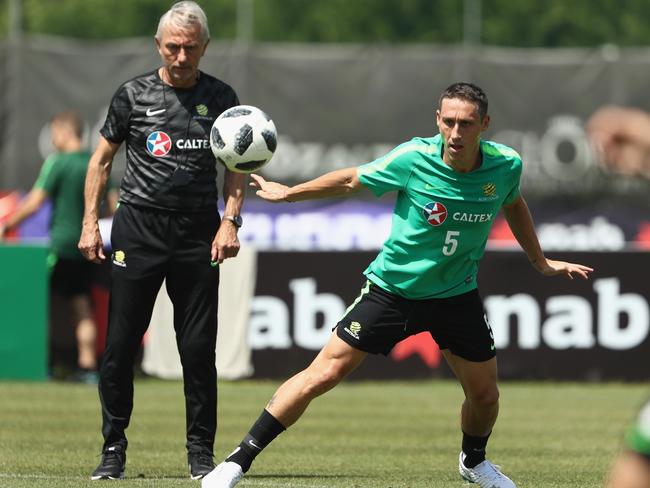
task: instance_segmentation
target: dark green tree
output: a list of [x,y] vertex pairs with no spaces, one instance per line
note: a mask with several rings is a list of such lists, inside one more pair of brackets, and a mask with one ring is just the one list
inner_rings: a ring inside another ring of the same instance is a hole
[[[161,15],[171,6],[173,2],[162,0],[23,0],[24,18],[24,28],[26,32],[84,38],[105,39],[154,35]],[[210,20],[212,38],[233,38],[235,31],[235,2],[231,0],[212,0],[201,2]]]
[[462,36],[462,2],[456,0],[258,0],[255,5],[255,38],[259,40],[306,42],[384,42],[388,43],[409,42],[448,43],[458,42]]
[[[260,42],[389,43],[416,43],[455,44],[463,41],[463,0],[252,0],[254,5],[254,40]],[[481,0],[481,43],[485,45],[522,47],[576,47],[615,44],[629,46],[650,45],[650,0]],[[23,0],[23,32],[93,39],[105,39],[154,35],[160,15],[172,4],[174,0]],[[198,0],[208,14],[213,39],[233,39],[236,35],[237,0]],[[5,36],[8,30],[8,0],[0,0],[0,35]]]
[[483,0],[483,30],[482,43],[492,45],[531,47],[570,47],[593,46],[605,44],[617,44],[625,46],[650,44],[650,31],[647,20],[650,15],[650,3],[646,0],[557,0],[535,1]]

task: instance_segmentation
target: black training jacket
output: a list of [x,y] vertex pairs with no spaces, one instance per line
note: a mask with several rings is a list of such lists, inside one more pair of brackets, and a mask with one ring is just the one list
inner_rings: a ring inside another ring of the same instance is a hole
[[235,91],[227,84],[201,71],[195,86],[186,89],[174,88],[163,83],[156,70],[127,81],[119,87],[112,99],[106,120],[100,132],[103,137],[113,143],[126,142],[126,171],[120,187],[120,202],[175,212],[199,212],[215,210],[218,193],[216,183],[217,169],[209,142],[210,130],[214,120],[225,110],[240,103]]

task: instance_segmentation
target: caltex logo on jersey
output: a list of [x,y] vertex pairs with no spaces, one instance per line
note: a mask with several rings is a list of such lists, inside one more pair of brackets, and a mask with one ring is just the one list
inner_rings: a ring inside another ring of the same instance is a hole
[[447,217],[447,211],[446,207],[442,204],[438,202],[430,202],[426,204],[423,210],[423,215],[432,226],[437,226],[443,224]]
[[171,139],[165,132],[161,131],[155,131],[150,134],[147,138],[146,142],[147,148],[150,154],[156,157],[161,157],[167,155],[171,149],[172,143]]

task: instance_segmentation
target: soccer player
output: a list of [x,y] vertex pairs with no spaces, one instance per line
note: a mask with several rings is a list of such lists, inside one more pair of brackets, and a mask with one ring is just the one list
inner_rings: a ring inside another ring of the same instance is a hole
[[648,401],[641,410],[635,422],[629,430],[626,436],[626,448],[624,452],[619,455],[610,473],[607,488],[650,488],[650,401]]
[[486,446],[498,414],[497,362],[492,334],[477,287],[478,264],[483,254],[489,231],[498,211],[502,208],[510,227],[534,268],[544,275],[587,278],[592,269],[582,265],[547,259],[541,250],[527,205],[519,191],[522,164],[519,156],[512,148],[480,139],[490,122],[487,97],[479,87],[469,83],[456,83],[447,88],[440,97],[436,118],[440,134],[431,138],[416,138],[399,146],[383,157],[364,165],[331,172],[308,182],[289,187],[252,175],[258,195],[271,202],[292,202],[322,197],[350,195],[366,187],[378,196],[388,191],[397,192],[391,232],[380,253],[365,271],[367,281],[359,296],[336,326],[328,342],[309,366],[280,386],[239,446],[203,481],[203,488],[232,488],[248,470],[255,457],[278,435],[298,420],[313,399],[331,389],[359,365],[368,354],[387,354],[395,344],[409,336],[424,331],[430,332],[462,386],[465,396],[461,411],[462,445],[458,468],[462,477],[485,488],[514,488],[514,483],[486,458]]
[[97,262],[105,259],[97,221],[97,202],[110,171],[113,158],[121,144],[126,141],[127,168],[120,188],[120,204],[113,222],[111,240],[113,249],[108,332],[106,348],[100,370],[99,388],[103,422],[102,431],[104,439],[101,462],[91,476],[93,480],[123,478],[125,469],[127,442],[125,431],[129,424],[133,406],[133,368],[135,357],[150,321],[155,300],[163,281],[174,307],[174,328],[183,371],[186,412],[186,443],[190,476],[198,480],[213,469],[213,447],[216,430],[217,384],[215,357],[219,271],[219,263],[237,255],[240,246],[236,231],[240,228],[246,176],[226,171],[223,190],[225,213],[221,219],[217,207],[216,164],[208,142],[213,121],[225,110],[239,104],[235,91],[227,84],[199,70],[199,64],[210,40],[206,14],[195,2],[183,1],[175,4],[160,18],[155,42],[162,61],[161,67],[124,83],[113,96],[97,148],[90,161],[86,181],[86,206],[79,248],[89,260]]

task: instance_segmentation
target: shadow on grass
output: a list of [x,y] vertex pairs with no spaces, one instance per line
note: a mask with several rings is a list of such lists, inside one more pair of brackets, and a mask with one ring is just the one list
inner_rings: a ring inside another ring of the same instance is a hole
[[[330,479],[334,480],[341,479],[364,479],[370,477],[366,475],[341,473],[342,474],[324,474],[320,473],[304,474],[291,474],[268,473],[264,474],[247,474],[245,478],[252,480],[263,480],[296,479]],[[147,475],[140,473],[135,475],[128,475],[123,478],[124,481],[151,480],[190,480],[189,476],[179,475]],[[80,479],[77,477],[68,477],[71,479]]]

